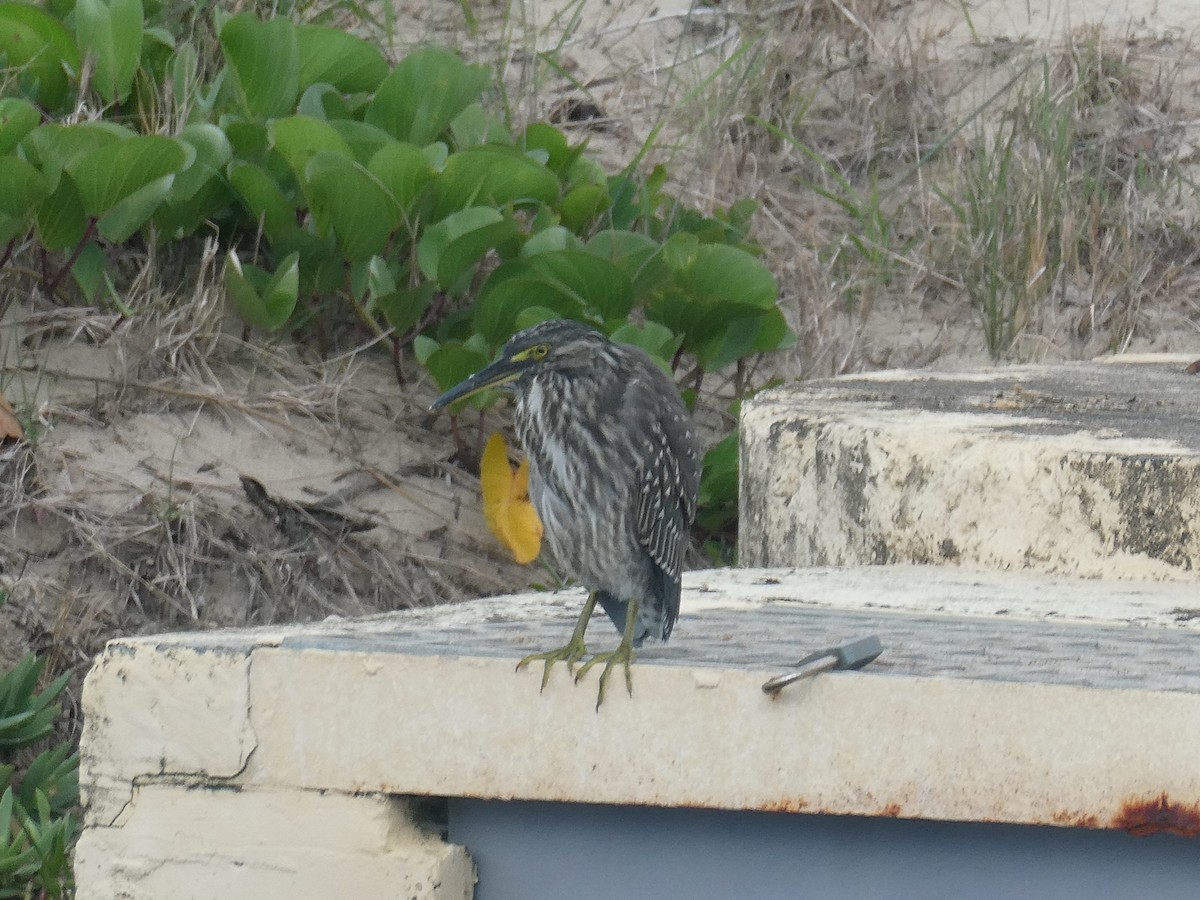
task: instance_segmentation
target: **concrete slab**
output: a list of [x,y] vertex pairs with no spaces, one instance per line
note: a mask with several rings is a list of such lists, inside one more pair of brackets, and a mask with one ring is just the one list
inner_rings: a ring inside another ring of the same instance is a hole
[[[594,678],[576,686],[560,668],[539,695],[539,673],[512,671],[520,655],[563,643],[583,598],[579,591],[500,598],[355,621],[222,634],[176,635],[115,641],[105,654],[126,660],[121,681],[102,666],[88,683],[88,712],[102,722],[109,694],[133,704],[141,694],[170,695],[161,679],[193,680],[221,657],[209,651],[223,642],[245,657],[252,750],[242,770],[228,778],[195,777],[196,784],[258,790],[302,790],[815,812],[960,821],[992,821],[1193,833],[1200,829],[1200,773],[1193,750],[1200,740],[1200,627],[1189,608],[1195,589],[1179,584],[1098,582],[940,568],[872,566],[855,569],[711,571],[686,576],[683,614],[670,644],[647,649],[634,667],[635,697],[616,689],[596,712]],[[761,692],[762,681],[813,649],[866,633],[879,633],[886,652],[863,673],[832,673],[788,687],[774,701]],[[128,775],[131,760],[143,760],[142,786],[164,778],[134,731],[103,735],[97,726],[83,747],[85,786]],[[198,669],[167,674],[151,661],[164,652]],[[590,638],[597,649],[616,643],[616,632],[599,620]],[[212,740],[235,744],[238,732],[225,728]],[[218,760],[233,754],[227,745],[200,755]],[[88,827],[110,825],[88,808]]]
[[117,822],[105,827],[88,827],[74,852],[78,900],[199,900],[203,898],[427,898],[431,900],[470,900],[476,875],[464,849],[446,843],[436,834],[425,832],[414,823],[409,804],[403,799],[290,790],[204,790],[192,785],[162,781],[137,787],[135,799]]
[[742,562],[752,566],[808,566],[906,562],[972,565],[1089,577],[1200,581],[1200,381],[1183,371],[1190,358],[1160,356],[1067,365],[1014,367],[975,373],[888,372],[787,385],[764,393],[743,405],[741,428],[741,504],[739,550]]
[[[229,779],[242,770],[256,742],[249,723],[249,655],[234,641],[225,644],[196,648],[181,645],[165,646],[152,654],[136,653],[133,649],[114,646],[99,658],[85,680],[82,742],[93,756],[120,764],[105,767],[104,775],[81,785],[93,821],[111,822],[128,804],[135,780],[144,775],[169,776],[190,775]],[[88,701],[98,695],[88,684],[98,682],[107,686],[101,708],[90,708]],[[116,688],[132,676],[139,685],[139,691],[127,691]],[[136,735],[136,742],[128,743],[129,735]]]

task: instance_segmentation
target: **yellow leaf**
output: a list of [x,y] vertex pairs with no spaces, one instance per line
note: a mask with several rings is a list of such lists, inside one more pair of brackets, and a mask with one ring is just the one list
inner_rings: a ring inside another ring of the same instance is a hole
[[518,563],[525,564],[533,561],[539,555],[543,528],[537,513],[529,498],[529,460],[525,457],[518,466],[513,480],[512,493],[509,506],[509,544]]
[[485,518],[490,529],[511,552],[518,563],[525,564],[534,560],[539,554],[543,528],[528,495],[529,469],[528,460],[522,460],[515,473],[508,461],[507,444],[502,434],[496,433],[489,439],[481,461],[481,480]]

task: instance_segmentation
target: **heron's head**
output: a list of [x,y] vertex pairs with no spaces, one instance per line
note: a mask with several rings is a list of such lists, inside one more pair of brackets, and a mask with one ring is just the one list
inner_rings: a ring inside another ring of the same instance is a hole
[[606,337],[591,327],[575,321],[563,319],[542,322],[516,334],[505,344],[497,360],[444,393],[433,402],[431,409],[437,411],[458,400],[466,398],[488,388],[507,386],[509,390],[520,391],[523,385],[528,385],[536,374],[557,372],[568,376],[583,371],[599,362],[596,357],[612,345]]

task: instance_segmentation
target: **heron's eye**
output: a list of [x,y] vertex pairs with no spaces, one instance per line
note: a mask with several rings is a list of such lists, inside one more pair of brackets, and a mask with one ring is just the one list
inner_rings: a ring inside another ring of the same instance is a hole
[[538,360],[545,358],[549,352],[549,346],[545,344],[539,344],[531,348],[530,353],[531,357]]

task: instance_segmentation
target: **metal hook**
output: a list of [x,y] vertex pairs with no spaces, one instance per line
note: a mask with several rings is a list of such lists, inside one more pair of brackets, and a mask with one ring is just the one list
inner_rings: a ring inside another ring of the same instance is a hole
[[878,635],[871,635],[835,647],[815,652],[798,661],[795,665],[795,670],[773,677],[762,685],[763,692],[773,696],[784,687],[801,679],[832,670],[851,670],[860,669],[874,660],[882,653],[883,648]]

